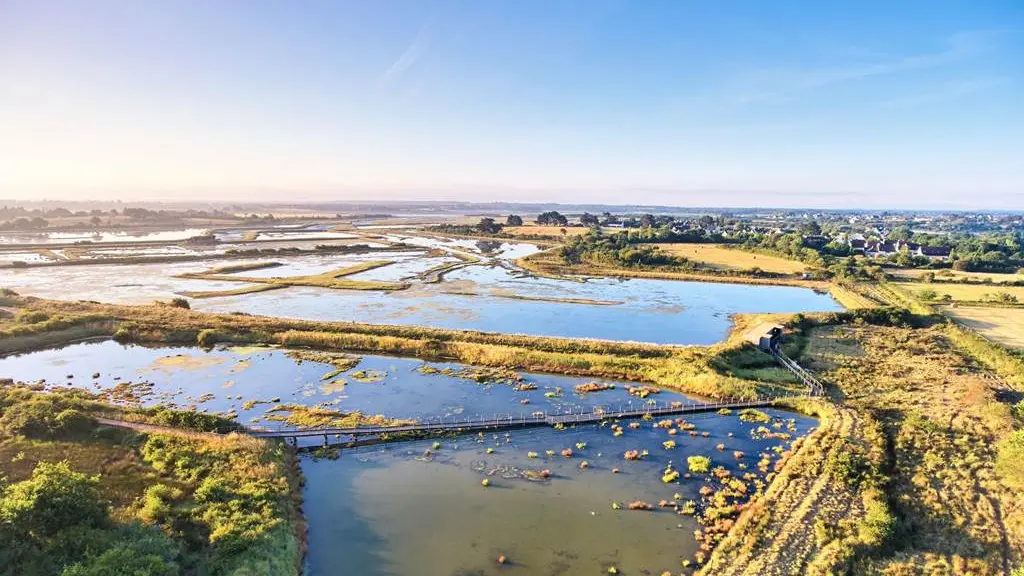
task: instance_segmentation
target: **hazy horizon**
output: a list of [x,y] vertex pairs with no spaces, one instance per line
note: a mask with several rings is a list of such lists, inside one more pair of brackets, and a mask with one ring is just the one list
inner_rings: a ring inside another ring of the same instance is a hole
[[674,206],[905,209],[1019,209],[1024,205],[1024,7],[1005,2],[864,2],[843,6],[741,1],[726,9],[713,2],[592,3],[411,1],[325,3],[302,6],[264,2],[233,3],[25,0],[0,3],[0,196],[20,200],[299,202],[416,200],[648,204]]

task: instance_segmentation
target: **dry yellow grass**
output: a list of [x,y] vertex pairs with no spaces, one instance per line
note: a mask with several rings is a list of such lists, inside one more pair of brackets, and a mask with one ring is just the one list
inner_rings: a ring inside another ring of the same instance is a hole
[[991,308],[970,306],[971,307],[947,307],[942,312],[969,328],[974,330],[991,340],[1010,347],[1024,348],[1024,309],[1016,308],[995,307]]
[[948,295],[955,301],[982,301],[988,299],[1000,292],[1006,292],[1016,297],[1019,301],[1024,302],[1024,286],[1007,286],[964,284],[907,282],[893,285],[919,296],[923,292],[927,290],[934,290],[940,300]]
[[1024,280],[1024,275],[1020,274],[1008,274],[977,272],[958,271],[949,269],[939,270],[897,269],[887,269],[886,272],[896,278],[907,280],[915,280],[920,279],[922,275],[930,272],[934,273],[936,278],[940,280],[944,279],[957,280],[968,279],[974,281],[982,281],[989,278],[993,283],[1013,282]]
[[798,274],[804,272],[806,268],[803,263],[773,256],[743,251],[713,244],[652,244],[673,255],[684,257],[692,261],[723,270],[748,270],[756,267],[766,272],[784,274]]

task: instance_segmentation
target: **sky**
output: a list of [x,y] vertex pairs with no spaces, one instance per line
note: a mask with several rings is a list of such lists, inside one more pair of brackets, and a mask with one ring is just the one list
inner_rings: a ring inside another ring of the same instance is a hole
[[0,0],[0,199],[317,200],[409,200],[544,201],[678,205],[870,208],[1024,208],[1024,3],[1019,0],[698,1],[672,0],[271,1],[267,0]]

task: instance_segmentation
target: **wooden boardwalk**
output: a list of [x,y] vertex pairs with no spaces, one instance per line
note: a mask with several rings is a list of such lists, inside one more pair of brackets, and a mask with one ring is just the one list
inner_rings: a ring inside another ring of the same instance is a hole
[[410,424],[395,426],[335,427],[320,427],[306,428],[284,425],[277,427],[247,427],[244,432],[256,437],[267,438],[283,438],[296,440],[303,437],[323,437],[325,445],[329,443],[331,436],[357,440],[364,437],[400,434],[421,435],[437,433],[468,433],[481,431],[546,426],[564,426],[593,424],[614,420],[649,417],[653,418],[704,412],[773,406],[781,399],[800,397],[816,397],[824,394],[823,385],[813,375],[783,353],[777,346],[769,352],[782,366],[792,372],[807,388],[805,393],[745,400],[730,399],[704,402],[672,402],[657,404],[645,404],[635,407],[631,404],[612,408],[579,408],[557,413],[540,412],[486,416],[471,418],[451,418],[429,419]]
[[503,415],[476,418],[427,420],[413,424],[396,426],[335,427],[302,428],[286,426],[276,428],[262,427],[250,427],[248,431],[252,436],[266,438],[286,438],[343,436],[350,437],[401,433],[422,434],[451,432],[466,433],[487,430],[547,426],[566,426],[582,424],[595,424],[604,421],[646,417],[656,417],[716,411],[723,409],[737,409],[773,406],[781,397],[750,400],[728,400],[705,402],[681,402],[589,411],[578,410],[558,413],[536,412],[531,414]]

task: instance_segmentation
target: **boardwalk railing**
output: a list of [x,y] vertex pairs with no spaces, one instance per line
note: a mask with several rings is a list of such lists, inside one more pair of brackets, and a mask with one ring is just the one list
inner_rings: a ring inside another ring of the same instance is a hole
[[777,396],[748,400],[729,399],[706,402],[669,402],[657,404],[624,405],[614,409],[604,407],[588,408],[574,408],[559,412],[536,412],[529,414],[501,414],[469,418],[452,418],[428,419],[412,424],[393,426],[335,427],[300,428],[286,425],[275,427],[249,427],[249,433],[254,436],[268,438],[292,438],[316,436],[357,436],[406,433],[455,432],[467,432],[496,429],[600,423],[601,421],[645,417],[654,417],[723,410],[771,406],[785,396]]
[[783,353],[778,346],[772,348],[770,353],[781,365],[789,370],[801,380],[808,388],[808,396],[820,396],[824,394],[824,388],[820,381],[811,373],[802,367]]
[[683,414],[770,406],[782,399],[800,396],[816,397],[824,394],[824,387],[817,378],[783,353],[779,347],[773,347],[769,352],[780,364],[799,378],[808,389],[804,395],[792,394],[750,399],[726,399],[704,402],[666,402],[660,403],[648,401],[635,406],[631,403],[612,408],[607,406],[589,407],[573,407],[557,412],[538,411],[530,413],[510,414],[498,414],[463,418],[451,417],[434,418],[397,426],[327,427],[302,428],[289,425],[249,427],[244,431],[253,436],[267,438],[291,438],[323,436],[326,444],[330,436],[351,437],[391,435],[407,433],[415,435],[420,434],[451,432],[463,433],[476,431],[544,426],[557,426],[598,423],[609,420],[637,418],[650,418]]

